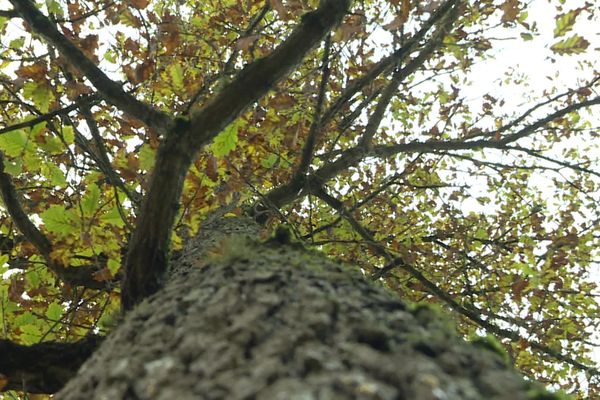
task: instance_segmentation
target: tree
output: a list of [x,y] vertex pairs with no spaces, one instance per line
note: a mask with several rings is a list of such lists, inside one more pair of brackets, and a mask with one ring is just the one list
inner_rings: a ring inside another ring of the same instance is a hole
[[[597,265],[599,232],[596,133],[590,110],[600,103],[590,41],[578,31],[585,18],[594,22],[598,8],[591,1],[571,10],[557,3],[553,43],[546,50],[552,59],[576,57],[578,85],[561,90],[558,82],[527,93],[523,107],[496,94],[494,83],[480,91],[482,102],[468,101],[469,72],[499,47],[498,32],[532,42],[540,34],[524,2],[367,0],[174,1],[86,2],[12,0],[0,13],[3,40],[1,73],[0,190],[3,198],[1,312],[3,331],[0,388],[50,394],[61,388],[91,354],[89,362],[60,394],[64,398],[86,398],[109,394],[117,398],[183,398],[197,392],[212,398],[288,398],[290,394],[379,398],[541,398],[496,356],[460,342],[435,312],[421,306],[410,307],[382,293],[380,285],[406,301],[438,302],[443,312],[452,310],[463,336],[494,334],[518,368],[528,376],[592,398],[598,394],[598,371],[591,358],[599,318],[593,267]],[[359,267],[354,274],[308,250],[303,245]],[[527,78],[507,75],[501,84],[526,85]],[[547,188],[541,191],[533,180],[543,175]],[[114,330],[103,346],[101,337]]]

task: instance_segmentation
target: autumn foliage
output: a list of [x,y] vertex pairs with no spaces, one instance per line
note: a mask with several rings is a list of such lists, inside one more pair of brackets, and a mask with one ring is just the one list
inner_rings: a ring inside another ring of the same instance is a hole
[[[284,222],[304,244],[354,264],[403,299],[438,303],[453,312],[465,337],[490,333],[498,337],[522,373],[589,398],[600,396],[598,363],[600,210],[600,169],[598,165],[598,25],[598,2],[459,1],[369,0],[352,2],[348,9],[333,1],[302,0],[114,1],[13,0],[0,3],[0,187],[4,201],[0,214],[0,330],[3,339],[27,345],[48,341],[76,341],[89,333],[106,334],[120,308],[123,291],[126,309],[157,288],[170,252],[177,252],[213,210],[228,206],[232,215],[251,214],[269,229]],[[528,65],[527,52],[540,52],[547,65],[563,65],[559,74],[542,78],[521,73],[518,65]],[[148,262],[146,247],[137,247],[148,235],[156,252]],[[525,50],[518,57],[507,53],[506,44]],[[155,276],[140,267],[156,263]]]

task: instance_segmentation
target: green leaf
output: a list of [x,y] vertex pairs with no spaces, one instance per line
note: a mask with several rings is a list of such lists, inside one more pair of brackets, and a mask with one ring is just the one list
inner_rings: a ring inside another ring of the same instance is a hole
[[46,5],[48,9],[48,12],[57,15],[62,16],[63,14],[63,10],[60,4],[57,0],[46,0]]
[[35,343],[39,342],[41,336],[41,328],[36,325],[27,324],[29,325],[23,325],[19,327],[21,333],[20,337],[24,344],[29,345],[35,344]]
[[265,168],[269,169],[269,168],[273,167],[278,160],[280,158],[275,154],[270,154],[269,156],[261,161],[261,165]]
[[30,312],[25,312],[15,318],[14,321],[15,326],[16,326],[20,328],[21,326],[35,323],[38,319]]
[[177,89],[182,89],[183,87],[184,73],[182,67],[179,63],[173,63],[175,64],[171,64],[168,68],[169,74],[173,83],[174,87]]
[[30,145],[27,134],[22,130],[16,130],[0,135],[0,149],[7,155],[13,157],[17,157],[21,155],[24,150]]
[[39,108],[41,112],[48,112],[50,103],[54,100],[54,96],[52,92],[46,84],[41,84],[35,81],[26,82],[23,88],[23,93],[26,98],[33,101],[35,105]]
[[118,227],[123,227],[124,223],[116,207],[113,207],[108,211],[101,216],[100,219],[101,221],[114,225]]
[[220,133],[215,137],[214,141],[211,146],[211,150],[215,156],[225,156],[235,148],[238,141],[238,136],[239,122],[234,122],[227,127]]
[[486,240],[490,237],[489,236],[487,232],[483,227],[480,227],[475,233],[473,237],[480,240]]
[[148,144],[145,144],[140,147],[139,154],[140,168],[144,170],[149,171],[153,168],[155,161],[155,150],[151,148]]
[[54,302],[49,305],[47,310],[46,311],[46,317],[52,321],[59,321],[62,316],[64,313],[64,307],[58,303]]
[[14,49],[21,49],[24,45],[25,41],[25,37],[18,37],[18,38],[11,40],[9,44],[9,48]]
[[45,138],[45,143],[41,145],[40,144],[40,148],[47,152],[49,154],[59,154],[63,153],[65,149],[64,148],[63,144],[60,140],[60,139],[56,137],[51,136]]
[[46,122],[45,121],[34,125],[31,129],[31,133],[30,131],[31,137],[37,137],[42,133],[46,126]]
[[44,222],[46,229],[54,233],[65,235],[78,231],[77,219],[72,210],[66,210],[62,205],[53,205],[39,215]]
[[554,37],[558,37],[563,36],[573,28],[575,22],[577,17],[580,13],[582,9],[575,9],[565,14],[559,15],[556,19],[556,25],[554,31]]
[[73,126],[69,125],[64,125],[62,128],[62,133],[64,141],[68,144],[73,144],[74,142],[74,130]]
[[86,192],[81,201],[81,208],[85,216],[90,216],[96,211],[100,197],[100,191],[97,185],[91,182],[88,187]]
[[5,163],[5,172],[13,176],[16,176],[22,172],[23,172],[23,163],[21,159],[15,159],[17,160],[10,161],[6,160]]
[[578,35],[573,35],[567,39],[557,42],[549,48],[555,53],[561,55],[569,55],[578,54],[583,52],[587,49],[590,44],[587,40],[582,37]]
[[44,175],[51,185],[56,186],[66,186],[66,181],[65,174],[56,164],[43,164],[40,169],[43,175]]
[[529,41],[533,40],[533,35],[530,33],[521,33],[520,35],[523,40],[525,41]]

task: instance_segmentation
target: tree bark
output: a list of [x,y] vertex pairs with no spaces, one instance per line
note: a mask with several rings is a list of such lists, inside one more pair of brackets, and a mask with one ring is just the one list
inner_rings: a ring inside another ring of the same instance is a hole
[[162,289],[132,310],[56,398],[61,400],[92,399],[407,399],[435,400],[527,399],[530,387],[498,354],[465,342],[459,338],[443,315],[428,307],[408,307],[376,284],[366,281],[360,272],[288,241],[284,234],[263,242],[257,242],[254,224],[237,218],[220,219],[204,225],[202,232],[172,262],[169,278]]

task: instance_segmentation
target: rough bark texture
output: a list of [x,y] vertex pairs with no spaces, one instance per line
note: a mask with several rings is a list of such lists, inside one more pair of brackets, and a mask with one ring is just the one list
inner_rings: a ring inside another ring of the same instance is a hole
[[364,280],[359,272],[349,272],[350,267],[331,261],[296,244],[283,244],[275,239],[262,244],[241,235],[225,238],[216,232],[253,232],[249,227],[233,228],[219,222],[206,227],[196,243],[191,243],[174,263],[171,278],[162,290],[136,307],[80,370],[79,374],[55,398],[60,399],[407,399],[435,400],[527,399],[528,384],[495,353],[469,344],[458,338],[443,317],[428,308],[409,309],[381,288]]

